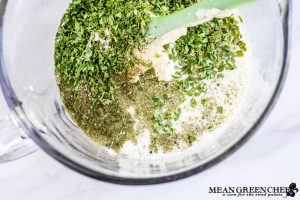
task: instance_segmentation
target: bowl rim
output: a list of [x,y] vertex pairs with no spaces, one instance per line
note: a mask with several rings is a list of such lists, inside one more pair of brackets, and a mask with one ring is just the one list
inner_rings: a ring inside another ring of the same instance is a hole
[[[268,104],[261,115],[243,137],[225,151],[208,162],[189,170],[175,174],[166,176],[151,178],[128,178],[108,175],[91,169],[67,157],[54,148],[40,136],[39,132],[27,118],[21,117],[24,119],[18,121],[18,125],[23,128],[32,140],[49,155],[61,163],[73,170],[79,173],[95,179],[115,184],[130,185],[147,185],[164,183],[178,180],[192,176],[209,168],[224,160],[236,151],[252,137],[273,109],[282,91],[287,74],[289,65],[291,38],[292,12],[292,0],[287,0],[287,9],[282,9],[283,25],[283,57],[280,75],[274,91]],[[8,0],[2,0],[0,3],[0,83],[4,97],[8,105],[11,112],[14,116],[18,117],[20,112],[23,113],[22,104],[18,99],[13,90],[5,69],[3,55],[3,18]]]

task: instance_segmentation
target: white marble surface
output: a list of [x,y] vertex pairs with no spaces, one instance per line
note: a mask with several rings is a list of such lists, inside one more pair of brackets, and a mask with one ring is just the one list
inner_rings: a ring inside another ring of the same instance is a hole
[[[293,181],[300,185],[300,81],[300,69],[298,62],[300,51],[300,0],[294,0],[294,18],[291,65],[287,80],[284,89],[277,105],[271,115],[262,127],[252,139],[238,151],[221,163],[204,172],[189,178],[179,181],[166,184],[150,186],[123,186],[105,183],[91,179],[70,170],[57,162],[41,151],[14,162],[0,165],[0,200],[41,200],[39,199],[48,200],[63,200],[68,199],[77,200],[82,199],[86,200],[93,199],[120,199],[124,200],[131,199],[169,199],[176,200],[187,199],[191,200],[196,199],[217,199],[217,196],[208,195],[208,186],[260,186],[269,185],[286,186]],[[2,96],[0,96],[0,112],[1,118],[7,111]]]

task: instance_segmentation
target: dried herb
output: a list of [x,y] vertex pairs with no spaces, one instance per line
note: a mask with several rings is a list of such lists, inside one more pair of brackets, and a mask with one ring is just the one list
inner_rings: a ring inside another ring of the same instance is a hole
[[[166,44],[164,48],[169,54],[170,59],[179,63],[183,67],[178,67],[177,72],[173,80],[167,84],[158,80],[150,69],[137,83],[128,83],[127,71],[141,61],[133,59],[133,51],[142,47],[147,40],[144,36],[151,15],[166,15],[200,1],[201,0],[180,0],[176,1],[164,0],[73,0],[62,20],[57,35],[55,45],[55,69],[59,87],[65,104],[72,118],[87,135],[100,144],[118,151],[128,139],[135,142],[138,134],[146,128],[151,131],[151,149],[156,152],[159,148],[169,152],[181,141],[188,143],[194,142],[198,133],[186,134],[182,138],[174,128],[172,124],[180,120],[182,114],[181,103],[190,96],[190,107],[205,106],[212,111],[211,104],[207,105],[209,100],[205,98],[198,102],[196,98],[207,91],[207,86],[202,80],[222,78],[224,70],[233,70],[237,67],[235,63],[235,58],[243,56],[247,46],[242,40],[237,21],[233,16],[222,19],[216,19],[201,25],[188,29],[188,34],[176,41],[175,45]],[[143,123],[135,130],[135,120],[128,111],[129,105],[136,105],[135,116]],[[224,110],[218,107],[216,112],[220,113]],[[162,55],[156,54],[154,57],[158,58]]]
[[193,134],[189,134],[188,137],[189,142],[192,143],[196,141],[197,139]]
[[134,61],[130,59],[133,50],[140,46],[144,41],[144,36],[151,14],[160,15],[166,15],[176,10],[184,8],[194,3],[199,2],[199,0],[178,1],[160,0],[125,0],[96,0],[92,1],[88,0],[73,0],[62,20],[57,34],[55,48],[55,61],[56,71],[61,87],[65,85],[71,85],[73,89],[77,89],[83,85],[87,85],[88,89],[91,94],[91,98],[94,103],[101,103],[101,105],[107,105],[115,101],[116,78],[125,73],[128,67],[132,66]]
[[[170,53],[169,57],[174,61],[179,61],[180,67],[177,71],[175,77],[178,87],[185,93],[190,96],[197,96],[206,91],[206,85],[201,81],[216,78],[222,78],[223,76],[222,72],[225,70],[233,70],[237,67],[235,63],[236,57],[242,57],[247,49],[246,45],[242,40],[242,35],[239,28],[238,23],[235,17],[232,16],[221,19],[214,19],[198,26],[188,28],[188,34],[178,39],[175,44],[174,48],[170,49],[170,45],[166,45],[165,49]],[[191,106],[195,105],[194,101]]]

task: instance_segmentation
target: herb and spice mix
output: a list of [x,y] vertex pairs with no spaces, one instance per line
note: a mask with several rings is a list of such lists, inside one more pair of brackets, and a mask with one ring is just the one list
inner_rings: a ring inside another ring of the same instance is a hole
[[242,17],[237,15],[235,11],[222,13],[217,16],[207,16],[208,20],[198,25],[181,30],[175,30],[161,37],[146,37],[147,25],[152,17],[167,15],[201,1],[195,0],[73,0],[63,17],[58,31],[55,43],[55,72],[62,99],[72,120],[82,129],[85,134],[102,147],[108,148],[124,155],[134,151],[142,151],[146,154],[167,153],[176,150],[184,150],[197,143],[206,134],[211,134],[225,124],[233,114],[238,106],[243,92],[247,74],[246,59],[247,46],[240,28],[243,22]]

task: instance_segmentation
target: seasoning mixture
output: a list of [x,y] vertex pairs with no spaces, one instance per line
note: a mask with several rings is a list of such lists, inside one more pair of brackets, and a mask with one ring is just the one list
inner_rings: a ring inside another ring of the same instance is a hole
[[[75,122],[88,136],[101,145],[125,154],[135,147],[140,147],[150,153],[165,152],[170,152],[176,149],[185,149],[201,138],[203,134],[212,132],[221,126],[232,114],[242,93],[242,82],[245,71],[243,66],[237,63],[243,58],[247,48],[239,28],[243,18],[230,14],[222,18],[214,18],[209,21],[185,30],[177,30],[161,38],[145,37],[147,25],[153,16],[163,16],[191,5],[201,0],[182,0],[178,1],[160,0],[73,0],[63,18],[56,37],[55,52],[56,77],[63,101],[71,117]],[[169,40],[175,35],[177,40]]]

